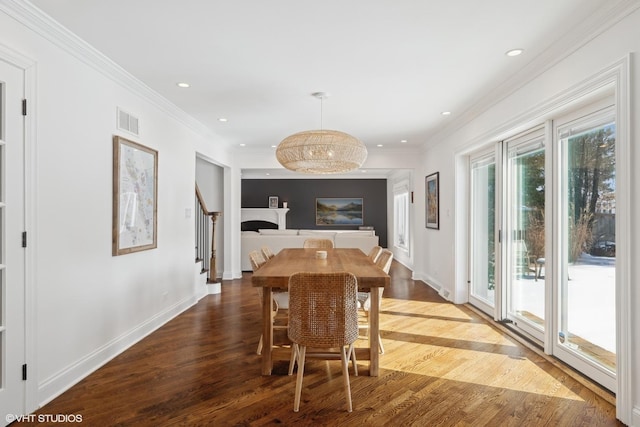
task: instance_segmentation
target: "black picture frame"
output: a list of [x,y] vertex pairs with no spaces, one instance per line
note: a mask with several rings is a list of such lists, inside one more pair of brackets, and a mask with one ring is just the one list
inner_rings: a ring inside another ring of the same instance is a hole
[[439,172],[436,172],[425,177],[425,222],[426,228],[439,229]]

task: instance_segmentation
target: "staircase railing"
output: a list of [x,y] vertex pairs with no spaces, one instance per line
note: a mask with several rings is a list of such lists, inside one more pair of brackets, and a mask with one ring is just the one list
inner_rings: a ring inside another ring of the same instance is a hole
[[215,240],[215,227],[216,221],[221,212],[209,211],[196,183],[195,218],[196,262],[202,262],[202,273],[207,273],[207,279],[215,281],[217,274]]

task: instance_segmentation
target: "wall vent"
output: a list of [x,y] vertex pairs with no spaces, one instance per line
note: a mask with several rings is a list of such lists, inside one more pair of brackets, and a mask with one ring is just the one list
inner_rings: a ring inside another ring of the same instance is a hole
[[139,119],[127,112],[117,107],[117,128],[124,131],[131,133],[139,137]]

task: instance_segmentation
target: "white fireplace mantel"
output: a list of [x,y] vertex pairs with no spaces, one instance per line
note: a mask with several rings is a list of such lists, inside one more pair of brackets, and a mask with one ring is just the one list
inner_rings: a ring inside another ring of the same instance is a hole
[[278,225],[278,229],[286,229],[286,215],[290,208],[241,208],[241,222],[257,220],[270,222]]

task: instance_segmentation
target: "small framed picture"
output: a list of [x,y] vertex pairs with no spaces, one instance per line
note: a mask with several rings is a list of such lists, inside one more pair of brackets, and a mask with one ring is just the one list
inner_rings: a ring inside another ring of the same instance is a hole
[[270,196],[269,199],[269,208],[278,208],[278,197],[276,196]]
[[430,175],[426,176],[425,180],[426,194],[426,228],[439,229],[439,171]]

